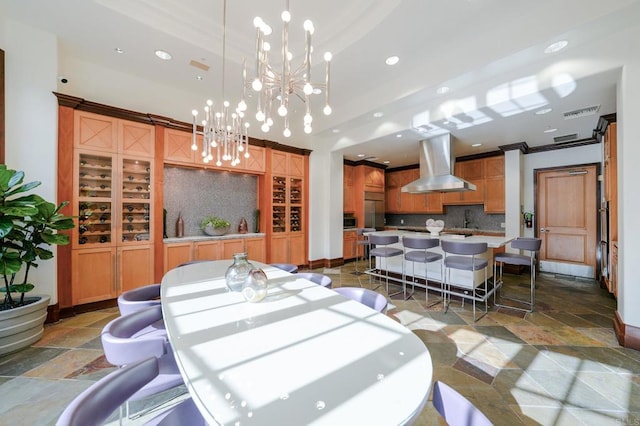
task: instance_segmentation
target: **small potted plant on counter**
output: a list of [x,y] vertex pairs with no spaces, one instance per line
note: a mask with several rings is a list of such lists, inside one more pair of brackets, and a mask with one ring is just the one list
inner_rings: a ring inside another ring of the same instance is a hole
[[523,213],[524,221],[527,228],[532,228],[533,218],[534,214],[533,213],[528,211]]
[[0,272],[4,279],[0,289],[4,296],[4,300],[0,307],[0,355],[26,347],[38,340],[43,333],[43,325],[47,315],[47,307],[50,299],[49,295],[34,295],[26,298],[24,294],[34,289],[34,285],[29,280],[29,272],[31,268],[36,268],[39,261],[52,259],[54,255],[50,249],[50,245],[65,245],[69,243],[69,236],[57,232],[71,229],[75,226],[72,218],[59,212],[68,202],[56,205],[35,194],[25,194],[30,190],[40,185],[39,181],[24,183],[24,172],[8,169],[6,165],[0,163]]
[[201,224],[201,228],[205,234],[215,236],[225,235],[228,231],[230,226],[230,222],[224,219],[222,219],[216,216],[207,216],[202,220]]

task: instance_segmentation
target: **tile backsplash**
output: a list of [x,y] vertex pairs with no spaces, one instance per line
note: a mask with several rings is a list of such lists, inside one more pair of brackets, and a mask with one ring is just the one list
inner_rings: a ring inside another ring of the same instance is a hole
[[[445,228],[470,228],[482,230],[504,231],[500,224],[505,222],[505,214],[485,214],[483,205],[467,205],[465,206],[446,206],[445,214],[385,214],[386,226],[393,226],[426,227],[426,220],[430,218],[437,220],[443,220],[445,224]],[[465,227],[465,217],[467,222]]]
[[175,223],[180,212],[185,223],[184,230],[184,236],[198,236],[204,234],[200,228],[200,223],[205,216],[216,216],[228,220],[231,224],[229,233],[236,233],[240,220],[244,217],[248,224],[249,233],[255,230],[255,211],[257,207],[257,176],[205,170],[190,169],[175,167],[164,167],[164,207],[167,211],[166,228],[167,237],[176,237]]

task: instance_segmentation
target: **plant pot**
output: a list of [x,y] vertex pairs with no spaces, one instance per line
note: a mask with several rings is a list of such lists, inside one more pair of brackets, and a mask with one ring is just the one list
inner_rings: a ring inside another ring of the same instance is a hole
[[44,330],[43,326],[47,316],[47,308],[50,300],[50,296],[36,296],[25,297],[27,300],[32,299],[38,299],[37,301],[24,306],[4,311],[0,311],[0,355],[14,352],[30,345],[40,339]]
[[205,234],[212,236],[219,236],[223,235],[227,233],[229,229],[229,226],[221,228],[214,228],[213,226],[209,225],[203,229],[203,230]]

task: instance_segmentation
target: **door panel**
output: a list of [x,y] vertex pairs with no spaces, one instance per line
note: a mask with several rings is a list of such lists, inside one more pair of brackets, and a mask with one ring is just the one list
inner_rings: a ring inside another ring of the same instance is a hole
[[590,278],[595,278],[596,264],[596,222],[597,218],[596,193],[596,166],[587,166],[583,167],[570,167],[536,172],[537,190],[537,224],[539,236],[542,240],[540,255],[540,269],[543,271],[560,273]]

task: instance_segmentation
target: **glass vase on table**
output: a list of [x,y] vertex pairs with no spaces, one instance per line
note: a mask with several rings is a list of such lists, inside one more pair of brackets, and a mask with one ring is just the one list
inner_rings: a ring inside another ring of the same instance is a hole
[[226,284],[229,290],[236,292],[241,292],[244,284],[251,271],[257,269],[247,259],[247,253],[237,253],[233,255],[234,263],[226,269],[225,278]]

